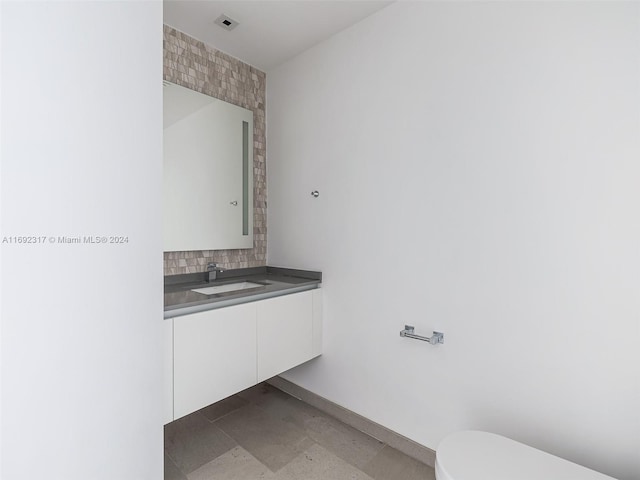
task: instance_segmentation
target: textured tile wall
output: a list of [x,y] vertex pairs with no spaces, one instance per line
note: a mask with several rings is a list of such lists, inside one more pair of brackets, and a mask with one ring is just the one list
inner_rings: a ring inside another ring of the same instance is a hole
[[164,275],[170,275],[205,271],[207,262],[215,262],[226,269],[261,266],[266,264],[266,179],[265,96],[265,73],[176,30],[164,25],[164,56],[163,79],[181,85],[253,111],[254,119],[254,247],[250,249],[193,251],[189,252],[164,252]]

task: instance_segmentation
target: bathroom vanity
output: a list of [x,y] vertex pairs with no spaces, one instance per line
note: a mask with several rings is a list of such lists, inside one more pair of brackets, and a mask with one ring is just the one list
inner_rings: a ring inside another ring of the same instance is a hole
[[267,267],[225,271],[214,282],[205,282],[203,273],[165,277],[165,371],[166,385],[164,402],[165,408],[165,423],[170,422],[305,362],[321,354],[322,344],[322,308],[321,273],[315,272]]

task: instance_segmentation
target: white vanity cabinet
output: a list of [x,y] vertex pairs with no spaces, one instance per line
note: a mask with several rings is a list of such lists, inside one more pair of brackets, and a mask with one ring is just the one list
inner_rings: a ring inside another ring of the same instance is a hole
[[174,417],[179,418],[212,403],[222,399],[256,383],[256,303],[247,303],[188,315],[174,319]]
[[182,316],[165,320],[165,376],[168,380],[165,396],[165,423],[184,416],[307,361],[321,354],[322,336],[322,294],[320,288]]
[[313,312],[314,292],[320,295],[320,290],[313,290],[297,294],[278,297],[259,302],[257,313],[257,383],[265,380],[307,361],[320,353],[314,354],[314,335]]
[[163,334],[163,345],[164,351],[163,366],[164,378],[163,413],[164,423],[166,424],[174,420],[173,407],[173,319],[164,319]]

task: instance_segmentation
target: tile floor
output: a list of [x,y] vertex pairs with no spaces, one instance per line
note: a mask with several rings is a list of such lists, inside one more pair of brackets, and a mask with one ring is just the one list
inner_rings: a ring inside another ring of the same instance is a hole
[[434,470],[400,452],[267,384],[260,384],[165,426],[165,480],[252,480],[257,479],[296,480],[435,480]]

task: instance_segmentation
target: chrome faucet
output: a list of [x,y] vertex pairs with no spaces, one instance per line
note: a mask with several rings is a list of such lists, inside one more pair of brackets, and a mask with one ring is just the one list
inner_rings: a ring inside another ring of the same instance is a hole
[[218,271],[219,272],[223,272],[224,270],[218,267],[216,263],[211,262],[207,264],[207,282],[211,282],[215,280],[216,280]]

